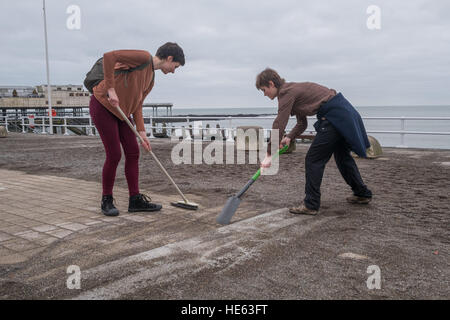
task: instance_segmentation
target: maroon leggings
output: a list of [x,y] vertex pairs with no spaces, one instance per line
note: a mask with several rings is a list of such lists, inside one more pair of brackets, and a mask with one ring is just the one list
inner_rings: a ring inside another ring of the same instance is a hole
[[138,180],[139,172],[139,146],[134,133],[129,127],[126,122],[119,119],[109,111],[92,95],[89,107],[90,111],[90,115],[101,137],[106,153],[106,159],[103,166],[102,177],[103,195],[112,195],[115,178],[116,174],[116,170],[121,158],[121,150],[120,145],[122,144],[125,156],[125,174],[128,186],[130,196],[139,194]]

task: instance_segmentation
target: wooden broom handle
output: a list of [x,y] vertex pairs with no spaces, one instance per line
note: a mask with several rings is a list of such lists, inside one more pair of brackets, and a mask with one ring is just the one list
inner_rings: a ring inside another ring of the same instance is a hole
[[[150,149],[150,153],[160,168],[165,174],[176,189],[185,202],[185,203],[189,203],[187,199],[181,191],[174,181],[160,162],[159,160],[154,153]],[[136,129],[133,125],[125,115],[119,106],[117,108],[119,112],[129,126],[133,131],[137,137],[138,137],[142,144],[145,144],[145,142]]]

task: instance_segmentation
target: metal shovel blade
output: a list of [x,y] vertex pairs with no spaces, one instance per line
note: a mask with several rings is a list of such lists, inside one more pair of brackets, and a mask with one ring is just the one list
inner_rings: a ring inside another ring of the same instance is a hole
[[229,222],[239,206],[239,205],[241,201],[242,200],[235,195],[231,197],[227,200],[227,201],[219,216],[216,218],[216,222],[223,225],[229,224]]

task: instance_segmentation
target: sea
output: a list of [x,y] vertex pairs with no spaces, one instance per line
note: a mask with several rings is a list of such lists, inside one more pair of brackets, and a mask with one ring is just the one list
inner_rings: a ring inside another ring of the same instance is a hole
[[[404,125],[404,131],[433,132],[450,132],[450,106],[427,106],[354,106],[362,116],[366,129],[367,133],[377,139],[383,147],[397,147],[450,149],[450,135],[405,134],[402,139],[400,134],[382,133],[370,132],[373,131],[400,131],[402,128],[402,122],[398,119],[393,120],[377,119],[364,119],[364,117],[424,117],[449,118],[446,120],[405,120]],[[264,119],[261,117],[274,116],[277,114],[277,107],[270,107],[228,108],[224,107],[220,108],[216,107],[208,108],[178,108],[174,106],[172,109],[172,116],[232,116],[231,121],[233,129],[238,126],[251,125],[260,126],[266,129],[270,129],[274,119]],[[229,127],[229,120],[213,121],[203,119],[202,124],[203,128],[209,123],[211,128],[219,124],[221,128]],[[313,118],[308,118],[308,127],[306,132],[314,132],[313,124],[317,120]],[[295,125],[296,121],[295,117],[291,117],[287,127],[288,130]],[[235,119],[236,115],[249,116],[252,119]],[[163,116],[166,114],[165,110],[159,110],[158,115]],[[143,114],[150,115],[151,113]]]

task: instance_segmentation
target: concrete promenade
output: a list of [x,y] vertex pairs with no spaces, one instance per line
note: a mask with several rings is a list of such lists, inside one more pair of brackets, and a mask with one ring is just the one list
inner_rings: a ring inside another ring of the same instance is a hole
[[[146,158],[141,159],[141,192],[150,195],[155,202],[162,203],[163,211],[155,213],[128,213],[128,192],[121,166],[118,171],[114,194],[120,213],[119,217],[106,217],[100,212],[101,187],[101,167],[104,157],[101,141],[95,137],[75,137],[11,134],[8,138],[0,140],[0,299],[323,299],[450,299],[450,263],[449,220],[450,202],[448,192],[450,150],[386,149],[382,157],[376,160],[357,159],[358,165],[376,197],[368,206],[347,204],[348,189],[333,162],[328,163],[323,184],[323,203],[318,216],[300,216],[289,214],[287,206],[297,203],[301,185],[297,180],[304,175],[302,163],[308,145],[299,145],[294,153],[283,157],[278,176],[262,177],[245,197],[230,225],[221,227],[214,221],[229,196],[240,189],[255,170],[255,165],[191,165],[175,166],[170,161],[171,145],[163,139],[151,141],[153,146],[189,200],[201,204],[197,212],[174,207],[169,202],[181,200],[153,162]],[[370,266],[378,266],[381,273],[380,289],[369,288],[367,284]],[[74,271],[73,267],[80,271],[80,288],[73,287]]]

